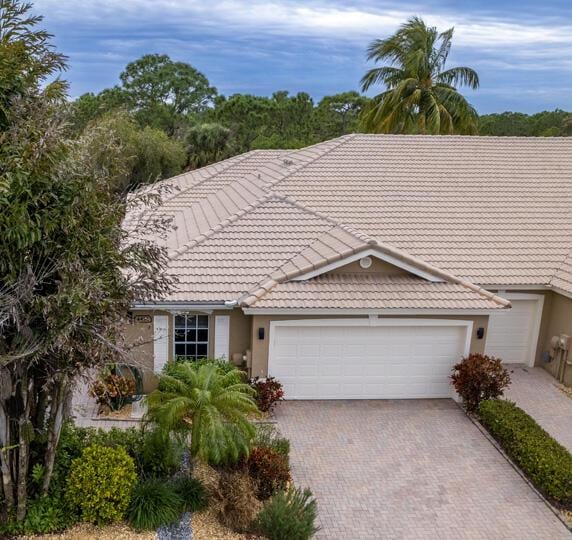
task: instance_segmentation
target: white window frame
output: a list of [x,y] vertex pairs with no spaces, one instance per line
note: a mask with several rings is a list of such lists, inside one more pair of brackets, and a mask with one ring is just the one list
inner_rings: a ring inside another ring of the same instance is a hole
[[[176,345],[184,344],[185,345],[206,345],[206,352],[205,356],[199,356],[195,354],[194,357],[186,355],[182,358],[191,359],[195,361],[201,358],[208,358],[209,354],[209,342],[211,334],[211,322],[208,314],[196,312],[181,312],[173,315],[173,356],[175,361],[179,357],[176,353]],[[198,330],[203,330],[206,328],[199,328],[198,317],[203,316],[207,318],[207,341],[186,341],[186,331],[191,328],[187,324],[189,317],[196,317],[195,329],[197,334],[197,340],[198,338]],[[176,330],[178,329],[176,325],[176,316],[181,316],[185,317],[185,341],[178,341],[176,338]]]

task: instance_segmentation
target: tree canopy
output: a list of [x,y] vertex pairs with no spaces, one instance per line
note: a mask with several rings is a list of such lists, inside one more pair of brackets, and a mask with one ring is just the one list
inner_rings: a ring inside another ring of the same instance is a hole
[[483,115],[479,117],[479,135],[508,136],[568,136],[572,135],[572,114],[563,110],[557,109],[554,111],[545,111],[530,115],[516,112],[508,112]]
[[[85,370],[123,358],[127,351],[122,341],[122,329],[134,300],[154,299],[168,291],[170,283],[161,273],[166,256],[163,249],[147,241],[134,230],[128,239],[121,225],[127,206],[139,202],[152,203],[151,196],[136,194],[129,199],[117,190],[118,178],[124,178],[126,163],[123,144],[108,125],[89,125],[80,135],[71,137],[66,122],[65,84],[59,80],[46,84],[46,78],[57,76],[65,65],[64,58],[53,50],[48,33],[35,30],[42,18],[29,16],[30,6],[13,0],[0,0],[0,59],[7,59],[12,78],[6,77],[0,61],[0,100],[3,116],[0,125],[0,309],[0,462],[3,515],[23,520],[26,512],[31,467],[38,465],[41,472],[41,493],[49,491],[56,449],[73,380]],[[11,59],[15,53],[22,68],[20,76]]]
[[478,116],[475,110],[457,90],[457,86],[467,86],[473,90],[479,87],[479,79],[477,73],[469,67],[456,67],[445,69],[452,43],[453,27],[441,33],[434,27],[428,27],[421,18],[414,17],[401,26],[397,32],[388,38],[373,40],[368,49],[368,60],[386,63],[381,67],[371,68],[362,79],[362,90],[366,91],[375,84],[383,83],[385,90],[373,98],[366,108],[362,117],[364,129],[379,133],[412,133],[431,134],[476,133]]

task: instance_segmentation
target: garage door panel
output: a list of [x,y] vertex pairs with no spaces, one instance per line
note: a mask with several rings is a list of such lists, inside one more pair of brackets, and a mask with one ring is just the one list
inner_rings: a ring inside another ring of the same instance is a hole
[[[382,326],[277,326],[272,329],[269,374],[278,377],[284,385],[287,399],[352,399],[448,397],[452,394],[449,379],[452,365],[464,355],[466,326],[412,325]],[[291,355],[294,348],[298,355]]]
[[512,300],[511,310],[505,313],[490,315],[485,350],[486,354],[499,358],[505,363],[529,363],[533,353],[532,349],[537,337],[534,333],[536,311],[538,304],[537,300]]

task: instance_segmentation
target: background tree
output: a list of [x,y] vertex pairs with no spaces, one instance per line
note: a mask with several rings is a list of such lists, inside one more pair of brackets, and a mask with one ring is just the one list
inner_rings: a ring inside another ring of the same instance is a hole
[[86,93],[81,96],[71,103],[68,120],[71,124],[71,128],[74,134],[81,134],[85,129],[89,123],[111,112],[123,111],[128,112],[130,109],[130,100],[124,91],[116,85],[114,88],[105,89],[98,94]]
[[[168,137],[163,131],[147,126],[142,128],[125,112],[108,113],[91,125],[88,131],[93,131],[99,136],[111,137],[120,149],[118,153],[122,157],[119,170],[113,175],[115,179],[115,186],[118,192],[125,192],[143,184],[153,183],[161,179],[168,178],[180,173],[187,162],[187,152],[183,144],[176,139]],[[94,153],[96,148],[105,150],[109,142],[94,140]]]
[[[8,117],[11,100],[24,93],[32,86],[43,83],[65,67],[65,56],[57,53],[49,42],[51,36],[45,30],[31,30],[42,18],[29,14],[29,5],[21,3],[15,0],[0,0],[0,129],[6,129],[8,122]],[[44,95],[53,98],[62,95],[66,88],[65,84],[58,80],[48,83],[44,90]]]
[[371,99],[362,116],[363,125],[366,130],[379,133],[414,133],[433,134],[476,133],[478,113],[457,90],[458,85],[475,89],[479,87],[478,73],[467,67],[445,68],[452,42],[453,27],[440,34],[435,27],[427,27],[421,18],[414,17],[406,23],[390,38],[374,40],[368,48],[367,59],[389,64],[368,71],[362,79],[362,90],[366,91],[375,84],[382,83],[387,89]]
[[325,140],[341,136],[342,135],[358,131],[359,127],[359,117],[368,100],[366,97],[354,91],[350,91],[328,96],[324,96],[320,101],[314,111],[315,118],[314,123],[316,136],[320,140]]
[[196,125],[189,130],[187,138],[189,157],[189,166],[192,168],[198,168],[221,160],[228,156],[230,152],[229,143],[231,135],[231,130],[217,123],[206,123]]
[[506,136],[569,136],[572,130],[570,129],[572,114],[563,110],[557,109],[554,111],[544,111],[530,115],[516,112],[507,112],[484,115],[479,118],[479,135]]
[[210,86],[208,79],[201,73],[189,64],[181,62],[174,62],[166,55],[148,54],[135,61],[128,64],[120,76],[122,88],[136,111],[136,116],[142,125],[149,125],[164,129],[168,134],[173,134],[182,118],[199,113],[204,112],[217,94],[216,88]]
[[[12,61],[7,61],[8,71],[17,78],[14,82],[4,71],[4,61],[0,62],[0,102],[3,108],[3,120],[0,130],[0,314],[0,460],[3,517],[15,514],[19,521],[25,517],[31,466],[39,465],[42,472],[42,492],[47,494],[53,470],[54,459],[72,382],[84,370],[123,358],[125,348],[121,338],[128,311],[136,299],[152,299],[165,293],[171,283],[161,275],[166,253],[133,229],[128,239],[121,225],[128,204],[151,204],[154,197],[136,193],[128,199],[116,195],[115,183],[123,158],[121,146],[105,126],[95,126],[85,131],[80,138],[69,139],[64,119],[65,85],[58,81],[45,85],[46,79],[57,75],[64,66],[64,59],[53,51],[47,34],[34,29],[41,18],[29,16],[30,6],[10,0],[0,0],[0,27],[4,31],[0,46],[0,59],[10,60],[15,50],[24,70],[19,76]],[[166,223],[158,222],[150,226],[165,227]],[[30,444],[37,446],[34,455],[30,451]]]

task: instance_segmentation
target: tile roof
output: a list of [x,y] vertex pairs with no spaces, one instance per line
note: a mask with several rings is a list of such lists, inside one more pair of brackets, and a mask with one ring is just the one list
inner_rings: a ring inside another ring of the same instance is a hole
[[134,208],[124,222],[128,230],[141,229],[155,215],[171,217],[175,226],[162,243],[169,251],[172,260],[168,270],[178,277],[180,284],[167,301],[215,301],[240,299],[245,305],[257,301],[269,290],[298,274],[373,245],[442,274],[450,285],[550,285],[572,293],[572,138],[521,138],[366,135],[349,135],[296,151],[255,151],[155,184],[150,191],[174,185],[158,208]]
[[206,233],[187,245],[172,253],[168,272],[178,279],[178,283],[169,297],[165,301],[221,302],[236,299],[264,279],[270,271],[283,265],[286,260],[294,256],[317,237],[333,227],[330,222],[282,199],[268,194],[254,203],[246,212],[236,215],[223,226]]
[[572,249],[572,138],[553,138],[355,135],[322,157],[273,185],[274,192],[288,195],[302,204],[444,269],[480,284],[546,284]]
[[248,307],[252,309],[352,309],[429,309],[433,310],[444,309],[469,309],[473,310],[484,309],[501,309],[506,306],[461,284],[445,282],[435,283],[413,276],[393,276],[371,273],[348,273],[346,274],[326,274],[302,281],[289,281],[278,284],[267,293]]

